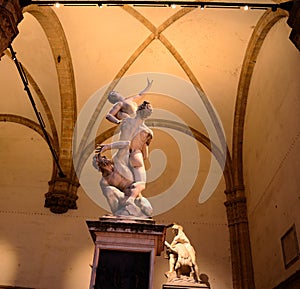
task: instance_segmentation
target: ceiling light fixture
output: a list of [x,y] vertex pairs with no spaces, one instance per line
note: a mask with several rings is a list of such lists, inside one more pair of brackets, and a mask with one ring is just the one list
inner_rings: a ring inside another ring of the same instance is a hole
[[[147,0],[143,1],[139,0],[60,0],[59,4],[77,6],[81,6],[85,5],[88,6],[95,5],[100,7],[101,5],[112,6],[117,6],[130,5],[142,7],[170,7],[174,8],[178,6],[183,7],[188,7],[195,8],[200,7],[202,10],[204,7],[209,8],[214,8],[225,9],[223,8],[234,9],[248,7],[248,9],[260,9],[265,10],[270,9],[273,11],[277,11],[278,7],[284,10],[290,11],[293,4],[292,0],[286,2],[276,3],[272,2],[266,3],[258,2],[256,3],[251,1],[246,3],[244,2],[232,2],[198,1],[191,1],[185,0],[179,1],[175,0],[169,1]],[[55,5],[56,7],[57,1],[45,0],[19,0],[21,5],[24,7],[31,4],[41,5],[45,6],[46,5],[50,6]]]

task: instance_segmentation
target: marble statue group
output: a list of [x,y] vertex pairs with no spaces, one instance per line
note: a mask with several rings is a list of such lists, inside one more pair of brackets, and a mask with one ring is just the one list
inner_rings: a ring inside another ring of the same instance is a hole
[[[153,133],[151,129],[147,127],[144,121],[151,116],[153,110],[151,105],[148,101],[144,101],[139,105],[135,102],[142,97],[144,93],[148,91],[152,85],[152,81],[147,80],[147,86],[137,95],[125,98],[120,93],[113,91],[109,93],[108,99],[113,105],[106,117],[106,119],[120,126],[120,133],[118,141],[108,144],[103,144],[97,145],[93,159],[93,166],[102,173],[102,177],[100,181],[100,186],[114,216],[129,216],[141,218],[150,218],[153,212],[153,209],[150,203],[142,194],[146,186],[146,173],[144,160],[148,158],[148,147],[153,137]],[[111,160],[103,155],[104,151],[116,149],[116,151]]]

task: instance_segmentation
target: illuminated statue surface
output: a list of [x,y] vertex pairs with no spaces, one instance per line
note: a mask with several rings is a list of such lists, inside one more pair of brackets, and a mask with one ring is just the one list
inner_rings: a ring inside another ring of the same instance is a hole
[[179,225],[175,224],[172,226],[172,230],[175,236],[170,244],[165,240],[165,245],[167,249],[167,253],[169,261],[169,271],[165,273],[165,274],[169,281],[179,281],[181,280],[198,283],[200,282],[198,268],[196,261],[196,254],[194,249],[189,240],[183,231],[183,227]]
[[[103,193],[107,199],[113,215],[118,216],[151,217],[153,210],[149,201],[141,195],[146,186],[146,173],[144,160],[148,158],[148,148],[153,136],[152,130],[146,126],[144,122],[152,113],[152,105],[145,100],[137,109],[134,117],[127,115],[120,123],[120,134],[119,141],[108,144],[102,144],[97,146],[93,160],[93,164],[102,174],[102,178],[100,184]],[[117,151],[112,158],[112,160],[107,159],[103,154],[106,150],[116,149]]]

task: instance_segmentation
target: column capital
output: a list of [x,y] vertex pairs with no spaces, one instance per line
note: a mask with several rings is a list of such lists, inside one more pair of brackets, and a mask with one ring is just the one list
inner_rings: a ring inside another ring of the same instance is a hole
[[50,209],[51,212],[59,214],[65,213],[70,209],[77,209],[76,201],[78,198],[77,194],[77,189],[79,186],[78,182],[69,178],[62,178],[58,177],[52,179],[49,183],[49,191],[45,195],[45,207]]

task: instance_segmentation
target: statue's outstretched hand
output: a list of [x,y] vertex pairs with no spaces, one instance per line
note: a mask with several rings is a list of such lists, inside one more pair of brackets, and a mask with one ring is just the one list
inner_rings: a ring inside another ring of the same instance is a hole
[[149,80],[149,78],[147,78],[147,86],[137,95],[141,96],[142,95],[150,89],[152,85],[153,81],[154,80]]
[[107,145],[102,145],[104,144],[100,145],[98,143],[95,150],[95,154],[98,154],[103,152],[107,150]]
[[149,78],[147,78],[147,87],[151,87],[151,86],[153,82],[153,80],[149,80]]

